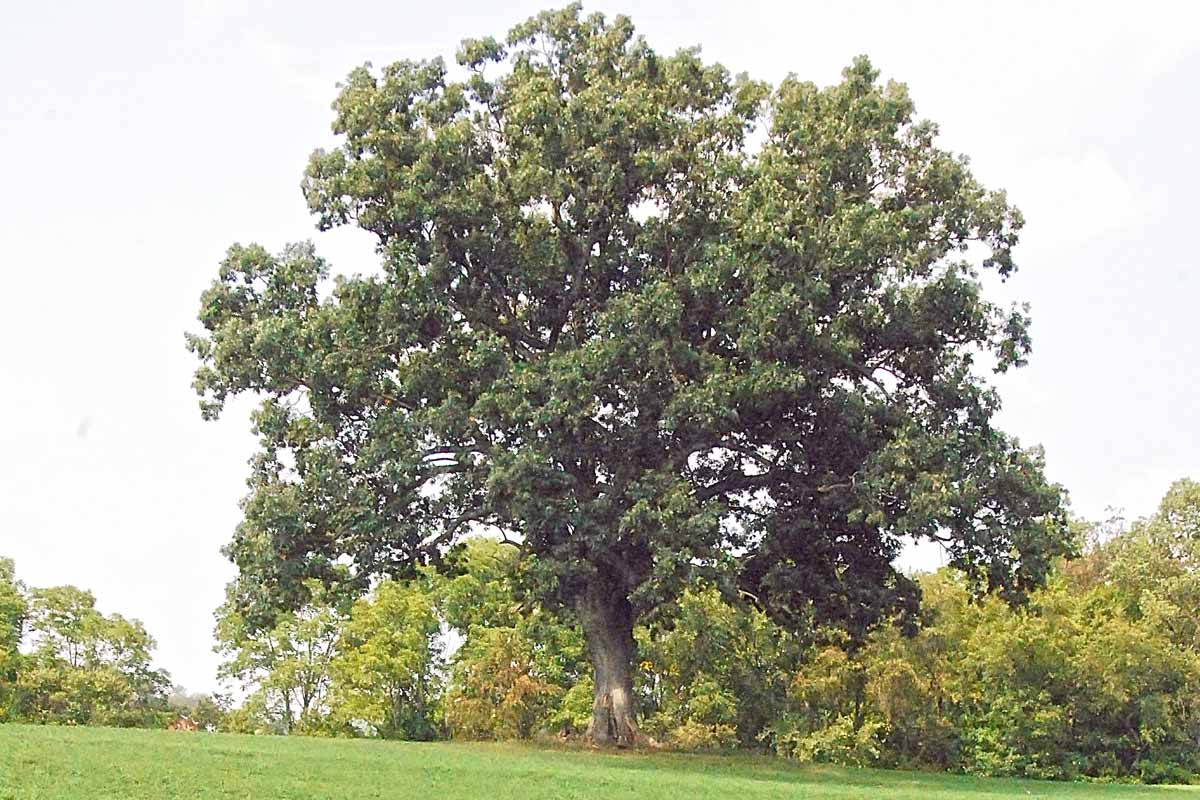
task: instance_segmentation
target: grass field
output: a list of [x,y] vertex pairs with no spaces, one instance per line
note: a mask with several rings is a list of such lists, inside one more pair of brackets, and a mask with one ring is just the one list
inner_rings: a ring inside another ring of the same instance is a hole
[[1163,800],[1200,800],[1200,787],[1131,787],[972,778],[920,773],[796,766],[767,758],[545,750],[513,745],[442,743],[427,744],[123,730],[0,725],[0,800],[78,800],[192,798],[236,798],[240,800],[433,798],[437,800],[567,800],[574,798],[661,800],[752,800],[782,798],[938,800],[1012,798],[1156,798]]

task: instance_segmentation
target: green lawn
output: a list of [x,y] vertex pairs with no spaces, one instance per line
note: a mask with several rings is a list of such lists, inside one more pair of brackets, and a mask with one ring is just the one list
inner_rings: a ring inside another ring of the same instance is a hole
[[426,744],[122,730],[0,725],[0,800],[72,800],[192,798],[297,799],[433,798],[437,800],[567,800],[571,798],[704,800],[776,798],[909,798],[916,800],[1019,798],[1200,798],[1200,787],[1131,787],[970,778],[921,773],[797,766],[765,758],[546,750],[514,745],[439,743]]

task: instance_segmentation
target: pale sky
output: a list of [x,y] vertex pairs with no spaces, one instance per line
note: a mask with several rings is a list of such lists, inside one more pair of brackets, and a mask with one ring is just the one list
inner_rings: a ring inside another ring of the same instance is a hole
[[[219,553],[237,521],[251,447],[246,403],[234,404],[217,424],[201,422],[182,333],[197,329],[198,298],[229,243],[257,241],[272,249],[310,237],[341,272],[368,272],[374,265],[369,236],[351,231],[317,234],[298,187],[310,150],[329,145],[335,85],[354,65],[452,55],[463,36],[498,35],[546,4],[538,3],[279,2],[23,2],[4,0],[0,35],[0,555],[15,558],[18,576],[31,585],[75,584],[95,591],[102,610],[140,618],[159,642],[156,663],[191,690],[216,690],[211,618],[233,569]],[[789,72],[825,85],[857,54],[866,53],[887,77],[907,82],[921,115],[941,123],[943,146],[968,154],[985,184],[1006,189],[1028,218],[1016,274],[1001,294],[1032,303],[1034,351],[1030,366],[1002,379],[1003,426],[1026,443],[1045,446],[1050,477],[1068,487],[1074,513],[1098,519],[1112,506],[1133,517],[1149,513],[1172,479],[1200,475],[1200,277],[1197,270],[1200,101],[1200,3],[907,3],[625,2],[590,3],[587,9],[626,13],[660,52],[699,43],[706,58],[774,83]]]

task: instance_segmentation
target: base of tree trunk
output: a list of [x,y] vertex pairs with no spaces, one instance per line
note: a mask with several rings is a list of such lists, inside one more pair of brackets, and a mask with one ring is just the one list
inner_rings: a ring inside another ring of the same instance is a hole
[[602,746],[631,747],[639,744],[643,738],[637,726],[635,717],[631,712],[629,701],[614,700],[613,693],[607,693],[597,698],[593,710],[592,719],[588,726],[585,736],[595,744]]
[[632,663],[634,655],[633,618],[631,604],[623,594],[609,590],[602,586],[593,586],[578,602],[577,607],[594,669],[594,700],[592,718],[585,734],[595,745],[625,747],[637,745],[639,738],[632,688]]

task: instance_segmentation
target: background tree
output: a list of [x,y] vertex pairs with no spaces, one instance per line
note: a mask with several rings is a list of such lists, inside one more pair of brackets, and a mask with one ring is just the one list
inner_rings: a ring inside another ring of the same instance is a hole
[[1174,483],[1156,514],[1127,526],[1117,521],[1091,527],[1081,559],[1061,564],[1046,587],[1033,592],[1026,607],[1014,608],[993,597],[975,603],[962,576],[946,571],[920,577],[927,625],[914,637],[903,637],[894,626],[878,629],[855,647],[826,647],[809,651],[790,683],[791,704],[771,722],[766,740],[778,752],[807,760],[961,770],[979,774],[1056,778],[1090,777],[1148,782],[1187,781],[1200,769],[1200,647],[1194,635],[1200,622],[1200,560],[1196,559],[1200,494],[1194,481]]
[[430,593],[419,584],[383,581],[369,597],[356,601],[337,645],[337,655],[330,667],[333,680],[330,699],[331,713],[337,724],[348,727],[357,722],[369,724],[383,738],[432,739],[437,731],[436,713],[440,690],[439,670],[440,664],[440,625]]
[[31,600],[31,627],[35,649],[63,661],[72,668],[81,667],[98,645],[98,639],[104,624],[103,616],[95,609],[95,597],[91,592],[72,586],[59,586],[33,590]]
[[1200,607],[1200,483],[1186,479],[1173,483],[1163,498],[1156,513],[1147,518],[1136,521],[1129,529],[1098,543],[1086,561],[1098,565],[1100,574],[1109,580],[1114,591],[1128,614],[1135,619],[1144,620],[1167,632],[1176,643],[1200,651],[1200,617],[1195,613]]
[[263,704],[273,724],[277,724],[284,732],[292,732],[297,724],[316,724],[316,718],[322,712],[330,681],[330,667],[345,619],[334,598],[317,586],[312,587],[311,601],[301,608],[277,615],[271,627],[258,629],[248,624],[233,600],[236,595],[236,582],[227,589],[228,600],[217,610],[215,634],[217,644],[214,649],[226,657],[218,670],[219,677],[237,680],[246,689],[261,693]]
[[106,616],[97,611],[92,593],[70,585],[31,590],[29,624],[32,652],[24,660],[16,682],[17,712],[24,718],[44,722],[63,722],[131,726],[158,726],[167,714],[166,698],[170,685],[167,673],[153,668],[150,659],[155,643],[141,623],[115,614]]
[[15,565],[11,559],[0,557],[0,722],[8,719],[13,711],[12,705],[14,701],[13,687],[18,673],[21,653],[20,648],[24,635],[28,611],[28,602],[23,584],[15,578]]
[[463,641],[452,657],[448,688],[444,702],[445,718],[452,735],[473,738],[528,738],[541,729],[574,730],[577,726],[572,705],[580,692],[567,696],[586,674],[583,636],[577,627],[520,597],[519,581],[522,564],[516,549],[491,539],[470,538],[447,564],[449,575],[434,577],[437,606],[448,627]]
[[526,585],[545,605],[573,611],[586,633],[594,674],[593,736],[601,742],[633,739],[633,625],[667,605],[698,570],[736,583],[789,629],[837,623],[861,635],[878,618],[916,607],[916,587],[890,566],[906,536],[937,538],[973,584],[1017,598],[1039,583],[1067,540],[1058,490],[1043,479],[1041,458],[992,427],[998,400],[979,371],[1018,366],[1030,350],[1026,316],[984,299],[979,269],[1011,275],[1020,214],[975,181],[962,160],[934,146],[935,126],[915,120],[909,94],[860,59],[826,90],[789,77],[776,90],[701,61],[696,49],[658,55],[623,17],[583,16],[576,5],[522,22],[501,42],[491,38],[464,41],[455,78],[440,59],[353,70],[335,103],[338,148],[313,154],[303,188],[321,228],[352,223],[376,235],[384,265],[378,277],[342,278],[327,289],[328,266],[303,244],[274,256],[259,246],[232,246],[200,308],[203,335],[191,337],[205,413],[213,417],[230,395],[253,391],[264,398],[253,420],[262,441],[242,522],[229,549],[247,589],[237,600],[254,619],[306,602],[308,577],[338,582],[344,560],[351,589],[365,590],[373,576],[402,577],[431,562],[473,525],[498,529],[531,556]]
[[445,719],[453,735],[469,738],[530,738],[549,717],[565,690],[550,680],[538,662],[535,645],[519,628],[478,628],[456,654],[452,675],[452,684],[445,701]]
[[0,659],[16,654],[24,637],[25,624],[28,614],[28,602],[23,584],[15,578],[15,564],[11,559],[0,557]]
[[759,610],[729,603],[714,587],[699,585],[685,589],[676,607],[662,617],[656,625],[637,629],[639,660],[636,683],[648,733],[663,742],[687,749],[705,749],[736,745],[758,747],[767,726],[786,710],[788,685],[799,664],[803,644],[776,625]]

